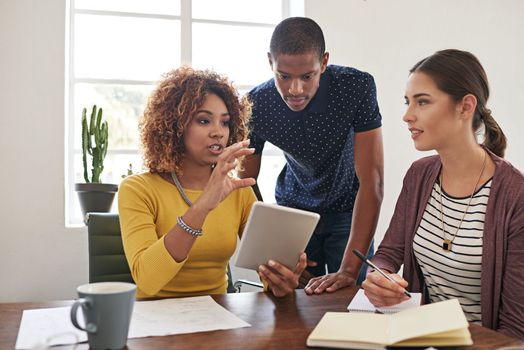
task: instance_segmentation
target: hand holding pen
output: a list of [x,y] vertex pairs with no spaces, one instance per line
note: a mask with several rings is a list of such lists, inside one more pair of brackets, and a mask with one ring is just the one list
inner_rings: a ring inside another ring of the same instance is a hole
[[372,273],[368,274],[362,286],[368,299],[376,306],[388,306],[397,304],[410,298],[411,294],[405,289],[408,285],[407,281],[406,281],[396,274],[390,274],[385,272],[379,268],[357,250],[353,250],[353,253],[358,257],[366,264],[375,270],[376,274]]

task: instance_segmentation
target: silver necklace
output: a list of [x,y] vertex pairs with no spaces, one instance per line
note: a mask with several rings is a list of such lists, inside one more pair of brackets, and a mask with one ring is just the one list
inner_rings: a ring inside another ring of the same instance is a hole
[[173,181],[181,196],[187,205],[190,207],[192,206],[192,202],[191,201],[188,197],[183,189],[175,172],[173,171],[172,170],[171,174]]
[[445,229],[445,225],[443,216],[443,203],[442,199],[443,185],[443,171],[441,171],[439,179],[440,183],[440,188],[439,192],[440,196],[440,210],[442,235],[443,239],[442,245],[442,249],[446,251],[451,251],[452,244],[457,235],[463,221],[469,208],[476,189],[479,183],[485,168],[486,162],[486,156],[487,152],[484,152],[484,156],[483,163],[481,170],[475,185],[473,188],[472,193],[468,201],[467,206],[463,214],[459,224],[454,234],[450,234],[452,239],[447,239]]

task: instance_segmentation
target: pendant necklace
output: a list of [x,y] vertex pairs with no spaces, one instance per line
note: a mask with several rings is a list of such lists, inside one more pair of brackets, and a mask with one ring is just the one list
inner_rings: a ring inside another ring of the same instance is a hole
[[442,169],[439,178],[440,184],[440,191],[439,189],[440,197],[440,212],[442,235],[443,239],[442,246],[443,251],[451,251],[452,244],[457,235],[463,221],[470,206],[473,196],[474,198],[475,191],[479,183],[485,168],[486,162],[486,156],[487,152],[485,150],[483,164],[479,175],[475,185],[473,188],[472,193],[469,199],[465,210],[463,214],[459,224],[454,234],[450,234],[452,239],[447,239],[445,228],[443,209],[443,202],[442,198],[443,186],[443,171]]
[[176,171],[172,171],[171,174],[173,181],[181,196],[187,205],[190,207],[192,206],[192,202],[191,201],[188,197],[183,189],[175,172]]

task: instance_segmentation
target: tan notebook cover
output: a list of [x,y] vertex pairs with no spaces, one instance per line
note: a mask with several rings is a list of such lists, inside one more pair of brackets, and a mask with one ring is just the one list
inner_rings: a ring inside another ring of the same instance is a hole
[[307,346],[317,346],[354,349],[382,349],[386,346],[450,346],[471,345],[472,341],[468,328],[468,323],[457,299],[452,299],[405,310],[394,314],[353,313],[337,312],[327,312],[309,336],[307,340]]

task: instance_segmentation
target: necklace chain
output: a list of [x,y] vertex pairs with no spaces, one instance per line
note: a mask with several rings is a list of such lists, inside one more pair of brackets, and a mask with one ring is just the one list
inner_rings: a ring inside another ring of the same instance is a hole
[[172,171],[171,174],[173,181],[181,196],[187,205],[190,207],[192,206],[192,203],[183,189],[175,172],[176,171]]
[[452,244],[458,233],[465,217],[468,211],[473,197],[474,197],[475,191],[479,183],[485,168],[486,164],[487,153],[485,150],[484,153],[483,164],[479,175],[468,201],[466,208],[464,212],[457,228],[453,235],[450,231],[451,239],[447,239],[445,228],[442,194],[443,190],[443,171],[442,169],[439,177],[440,185],[439,192],[440,198],[440,213],[441,225],[443,241],[442,245],[442,249],[447,251],[451,251]]

